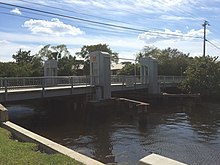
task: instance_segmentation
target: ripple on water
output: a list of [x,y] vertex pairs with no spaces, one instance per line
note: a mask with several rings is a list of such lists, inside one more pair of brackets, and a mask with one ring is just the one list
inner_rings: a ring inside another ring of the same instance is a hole
[[[209,106],[204,110],[200,108],[193,110],[192,107],[189,111],[186,106],[183,112],[177,112],[179,107],[172,106],[169,111],[164,111],[164,107],[159,107],[162,109],[156,111],[152,108],[147,117],[144,121],[140,121],[138,117],[131,118],[127,118],[123,115],[115,117],[109,117],[108,120],[104,120],[99,124],[93,125],[81,122],[68,125],[65,125],[65,129],[57,129],[57,125],[49,124],[55,127],[52,129],[48,129],[46,125],[42,131],[42,135],[47,134],[51,136],[50,139],[59,139],[59,142],[77,151],[109,164],[125,164],[130,165],[137,164],[138,160],[152,153],[157,153],[180,161],[192,165],[208,165],[206,164],[216,165],[220,165],[220,105],[216,106]],[[58,132],[51,133],[47,133],[55,129]],[[18,109],[23,109],[25,114],[25,107],[18,107]],[[215,107],[218,107],[216,112]]]

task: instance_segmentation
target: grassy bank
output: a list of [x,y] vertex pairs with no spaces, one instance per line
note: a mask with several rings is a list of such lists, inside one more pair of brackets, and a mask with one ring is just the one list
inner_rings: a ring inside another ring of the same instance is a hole
[[20,142],[14,140],[10,138],[11,136],[10,132],[2,128],[0,128],[0,165],[22,165],[26,164],[31,165],[82,165],[82,164],[66,156],[59,154],[48,154],[42,153],[37,150],[37,146],[36,144]]

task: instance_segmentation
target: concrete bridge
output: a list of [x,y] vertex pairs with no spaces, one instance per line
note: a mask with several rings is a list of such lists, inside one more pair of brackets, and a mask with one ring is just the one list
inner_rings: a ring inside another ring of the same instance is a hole
[[160,94],[160,87],[166,87],[177,86],[177,84],[181,82],[182,78],[181,76],[158,76],[157,61],[149,57],[140,59],[140,75],[126,76],[110,76],[111,55],[105,52],[98,51],[90,53],[90,76],[57,76],[57,60],[49,60],[45,62],[44,69],[44,77],[20,77],[0,78],[0,103],[4,102],[24,100],[66,96],[79,95],[92,96],[94,100],[98,101],[112,98],[111,97],[111,92],[120,91],[141,89],[145,89],[150,94]]
[[[36,99],[45,98],[67,96],[78,95],[82,95],[95,96],[96,90],[99,86],[93,84],[91,80],[97,77],[85,76],[55,76],[51,77],[20,77],[0,78],[0,102],[2,103],[12,101],[18,101],[32,99]],[[117,91],[121,91],[141,89],[146,89],[146,92],[149,87],[149,81],[142,81],[141,76],[129,76],[111,75],[111,86],[110,88],[111,92]],[[182,77],[178,76],[158,76],[158,83],[160,87],[174,87],[178,85],[182,81]]]

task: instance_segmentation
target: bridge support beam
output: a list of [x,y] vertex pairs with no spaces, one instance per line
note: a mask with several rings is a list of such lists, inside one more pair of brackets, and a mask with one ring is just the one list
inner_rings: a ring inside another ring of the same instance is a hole
[[95,51],[95,52],[90,53],[90,69],[91,85],[94,85],[96,90],[96,100],[98,101],[111,98],[111,86],[110,67],[110,56],[108,53],[99,51]]

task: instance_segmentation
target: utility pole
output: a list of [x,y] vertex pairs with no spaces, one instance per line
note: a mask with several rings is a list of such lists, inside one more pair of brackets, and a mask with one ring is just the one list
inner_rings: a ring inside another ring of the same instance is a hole
[[209,25],[208,21],[207,22],[206,19],[202,25],[204,28],[204,34],[203,47],[203,57],[205,57],[206,49],[206,29],[207,25]]

